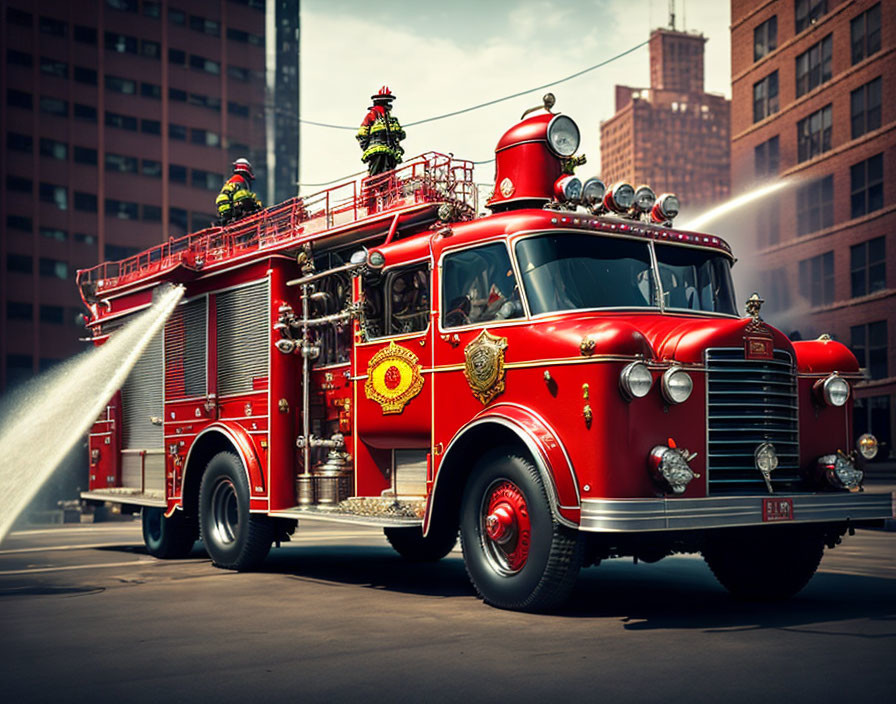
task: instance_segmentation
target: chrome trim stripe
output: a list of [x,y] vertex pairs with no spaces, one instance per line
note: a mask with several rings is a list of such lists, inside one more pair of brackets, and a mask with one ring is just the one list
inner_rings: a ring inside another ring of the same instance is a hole
[[107,493],[102,490],[95,490],[80,493],[80,497],[84,499],[104,501],[112,503],[127,504],[163,508],[167,508],[167,501],[163,498],[151,498],[141,494]]
[[[763,496],[727,496],[690,499],[586,499],[582,501],[580,530],[592,532],[641,532],[675,530],[694,530],[737,526],[766,525],[762,517]],[[893,517],[893,498],[891,494],[863,494],[774,495],[774,498],[788,498],[793,500],[794,520],[786,523],[833,522],[881,519]]]

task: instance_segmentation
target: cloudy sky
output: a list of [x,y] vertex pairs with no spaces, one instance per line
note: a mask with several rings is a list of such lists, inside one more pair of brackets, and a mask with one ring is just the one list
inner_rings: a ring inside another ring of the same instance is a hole
[[[303,120],[356,127],[364,117],[371,95],[386,83],[397,97],[393,113],[405,124],[440,115],[552,82],[603,61],[646,40],[651,28],[668,25],[668,0],[516,0],[416,0],[302,0],[301,90]],[[646,46],[613,63],[550,89],[558,99],[554,110],[568,114],[579,124],[588,165],[579,169],[580,176],[599,172],[599,123],[613,115],[613,85],[649,85],[648,51]],[[539,104],[543,91],[538,91],[456,117],[407,128],[406,156],[437,150],[475,161],[491,159],[497,138],[528,108]],[[730,96],[729,3],[724,0],[675,0],[679,25],[706,35],[706,89]],[[353,131],[302,125],[301,183],[317,184],[362,170]],[[476,167],[476,182],[491,182],[494,172],[493,163]],[[310,184],[301,188],[304,195],[321,189]]]

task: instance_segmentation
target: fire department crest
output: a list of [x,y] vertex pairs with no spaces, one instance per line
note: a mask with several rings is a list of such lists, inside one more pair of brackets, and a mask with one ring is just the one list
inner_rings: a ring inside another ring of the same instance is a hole
[[465,347],[465,365],[464,374],[471,388],[472,394],[485,405],[505,390],[504,373],[504,351],[507,346],[507,339],[495,336],[484,330],[476,338]]
[[420,370],[418,357],[410,350],[390,342],[389,346],[381,350],[372,357],[368,366],[368,377],[365,383],[365,393],[367,398],[380,404],[384,415],[401,413],[409,401],[421,392],[424,383]]
[[746,312],[751,318],[744,329],[745,334],[744,338],[745,358],[750,359],[771,359],[774,355],[774,340],[771,332],[759,315],[760,308],[764,301],[755,291],[746,303]]

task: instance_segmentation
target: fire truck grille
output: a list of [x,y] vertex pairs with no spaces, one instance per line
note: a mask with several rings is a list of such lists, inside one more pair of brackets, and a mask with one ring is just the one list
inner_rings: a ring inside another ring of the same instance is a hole
[[763,442],[772,442],[778,455],[779,465],[771,475],[771,481],[775,492],[804,491],[799,471],[798,414],[796,378],[792,358],[788,353],[776,349],[773,360],[744,359],[744,348],[719,348],[706,351],[707,383],[707,421],[708,425],[707,458],[708,492],[712,494],[753,493],[768,493],[768,489],[760,472],[755,468],[754,455],[757,446]]

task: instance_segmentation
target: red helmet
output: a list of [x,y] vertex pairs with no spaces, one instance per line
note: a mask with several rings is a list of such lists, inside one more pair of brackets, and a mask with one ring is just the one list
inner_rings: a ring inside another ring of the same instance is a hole
[[371,96],[371,99],[376,102],[381,101],[390,102],[394,100],[395,96],[393,95],[388,87],[384,85],[377,94]]
[[254,180],[254,174],[251,163],[246,158],[238,158],[233,164],[233,170],[234,174],[240,173],[246,175],[250,180]]

